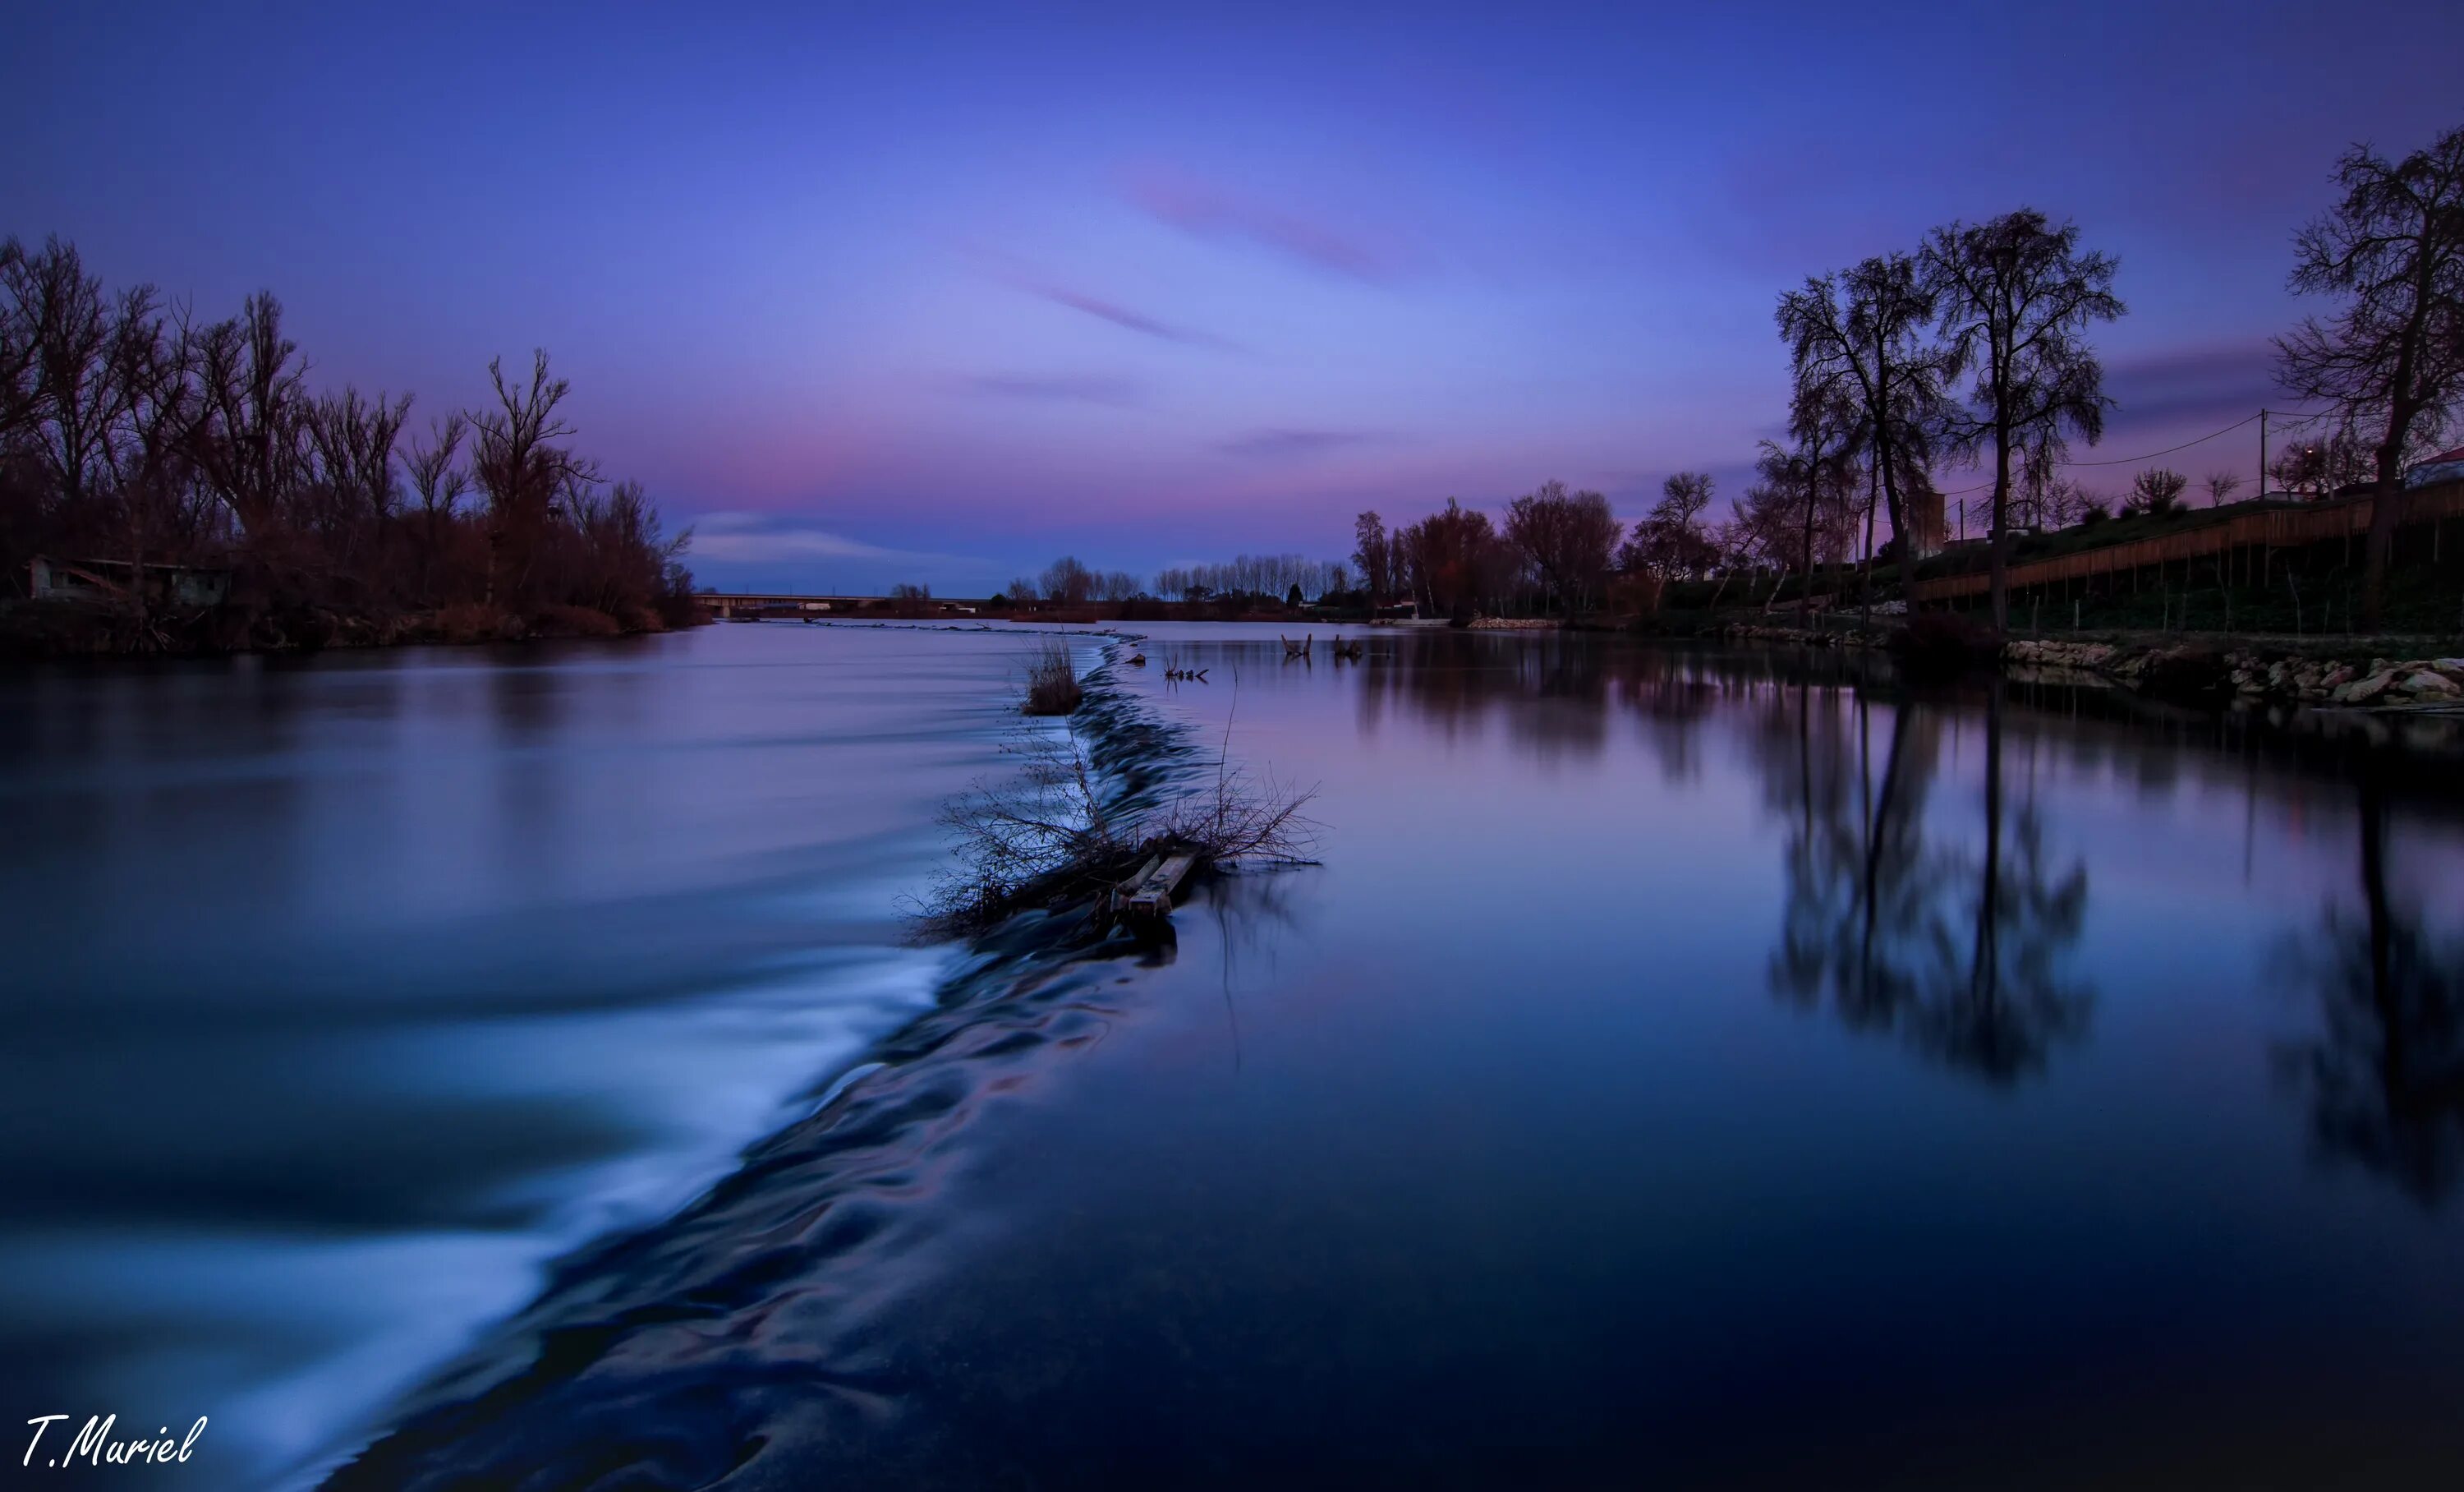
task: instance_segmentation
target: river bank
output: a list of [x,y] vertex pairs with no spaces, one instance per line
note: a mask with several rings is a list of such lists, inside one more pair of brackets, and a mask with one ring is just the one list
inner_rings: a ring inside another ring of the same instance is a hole
[[[1984,656],[2015,679],[2048,679],[2126,688],[2180,701],[2246,707],[2271,705],[2385,710],[2464,712],[2464,656],[2434,650],[2431,639],[2380,637],[2321,639],[2189,636],[2169,633],[2120,633],[2075,639],[2011,638]],[[1720,631],[1726,641],[1839,649],[1896,648],[1914,639],[1905,628],[1849,626],[1829,630],[1733,622]]]
[[265,609],[235,607],[147,612],[81,601],[21,601],[0,604],[0,659],[38,660],[86,657],[204,657],[252,654],[311,654],[332,649],[493,643],[651,635],[702,622],[696,615],[674,616],[650,608],[628,609],[621,614],[584,606],[547,605],[520,612],[483,603],[463,603],[427,610],[366,613],[318,607]]

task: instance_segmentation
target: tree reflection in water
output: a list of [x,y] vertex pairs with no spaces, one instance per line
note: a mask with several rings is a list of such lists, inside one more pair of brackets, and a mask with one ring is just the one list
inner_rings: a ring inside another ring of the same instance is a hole
[[1771,965],[1774,990],[1808,1010],[1828,1004],[1851,1030],[1896,1032],[1918,1050],[1999,1085],[2041,1070],[2057,1044],[2084,1035],[2094,993],[2062,967],[2082,930],[2089,885],[2083,859],[2055,864],[2033,793],[2006,806],[2001,691],[1993,689],[1984,710],[1985,758],[1982,830],[1928,835],[1927,818],[1945,721],[1940,714],[1908,701],[1892,709],[1879,771],[1874,763],[1873,705],[1862,690],[1847,695],[1857,739],[1848,743],[1836,697],[1816,715],[1810,686],[1795,690],[1793,730],[1767,730],[1765,746],[1793,733],[1794,746],[1765,758],[1791,818],[1782,932]]
[[2316,995],[2321,1009],[2321,1031],[2313,1040],[2286,1044],[2276,1052],[2278,1072],[2308,1103],[2313,1143],[2321,1154],[2353,1164],[2389,1181],[2425,1207],[2435,1208],[2451,1198],[2464,1173],[2464,940],[2435,938],[2425,929],[2419,909],[2392,902],[2386,878],[2387,803],[2369,763],[2360,771],[2360,872],[2363,910],[2358,923],[2347,909],[2330,907],[2317,931],[2291,937],[2278,966],[2297,988]]

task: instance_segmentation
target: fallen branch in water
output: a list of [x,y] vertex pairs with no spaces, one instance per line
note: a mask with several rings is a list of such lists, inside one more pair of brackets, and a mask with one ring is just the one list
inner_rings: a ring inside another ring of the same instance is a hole
[[1013,912],[1090,894],[1125,877],[1148,856],[1164,851],[1196,855],[1199,869],[1243,864],[1291,865],[1308,863],[1317,825],[1303,813],[1316,791],[1292,788],[1270,778],[1260,784],[1227,763],[1220,766],[1212,787],[1150,807],[1129,808],[1108,801],[1077,724],[1066,721],[1060,733],[1032,728],[1003,749],[1021,760],[1020,771],[1010,780],[978,786],[944,806],[937,820],[953,835],[952,857],[923,907],[925,919],[943,931],[961,932],[987,925]]

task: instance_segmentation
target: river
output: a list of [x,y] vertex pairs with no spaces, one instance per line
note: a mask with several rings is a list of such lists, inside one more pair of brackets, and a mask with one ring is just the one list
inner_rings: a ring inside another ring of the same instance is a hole
[[[1648,647],[1613,638],[1376,631],[1361,662],[1295,661],[1255,629],[1158,627],[1099,687],[1177,728],[1193,782],[1223,741],[1247,771],[1313,789],[1319,865],[1201,883],[1159,942],[1040,921],[975,948],[914,945],[903,910],[944,858],[936,805],[1008,769],[1017,635],[755,625],[606,644],[46,672],[0,680],[10,1042],[0,1058],[0,1369],[33,1409],[210,1428],[188,1484],[393,1486],[573,1485],[627,1467],[634,1486],[1348,1484],[2417,1485],[2464,1457],[2464,806],[2452,739],[2385,745],[2355,724],[2274,727],[2042,683],[1911,691],[1872,658]],[[1202,684],[1162,679],[1165,655],[1208,668]]]

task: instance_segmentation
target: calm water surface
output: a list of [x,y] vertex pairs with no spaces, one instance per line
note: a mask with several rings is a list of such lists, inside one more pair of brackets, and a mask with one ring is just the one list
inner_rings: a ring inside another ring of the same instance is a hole
[[969,952],[902,947],[896,902],[931,873],[936,801],[1001,765],[1002,687],[1021,639],[764,625],[568,654],[442,654],[10,682],[1,793],[22,834],[5,869],[13,1025],[0,1127],[7,1375],[65,1402],[229,1427],[232,1481],[374,1442],[337,1486],[561,1486],[1046,1485],[2450,1485],[2464,1453],[2464,833],[2453,742],[2388,751],[2349,731],[2275,731],[2031,685],[1912,695],[1853,659],[1657,651],[1600,639],[1375,633],[1363,664],[1289,663],[1257,632],[1155,628],[1145,648],[1207,663],[1204,686],[1115,671],[1142,710],[1185,725],[1194,778],[1224,730],[1248,768],[1316,787],[1321,867],[1216,880],[1144,946],[1052,919]]

